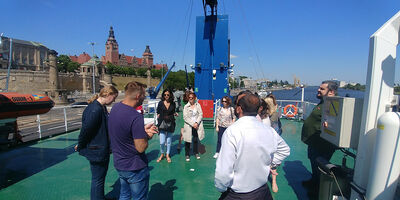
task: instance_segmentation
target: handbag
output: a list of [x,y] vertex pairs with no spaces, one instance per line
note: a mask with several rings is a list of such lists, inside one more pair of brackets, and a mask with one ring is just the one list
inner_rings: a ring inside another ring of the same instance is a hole
[[167,130],[172,126],[172,122],[165,122],[165,120],[163,120],[160,125],[159,128],[161,130]]

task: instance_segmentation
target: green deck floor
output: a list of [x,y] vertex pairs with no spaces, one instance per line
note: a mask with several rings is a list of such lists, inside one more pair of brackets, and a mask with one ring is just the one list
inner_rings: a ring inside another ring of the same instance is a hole
[[[27,199],[31,200],[40,199],[89,199],[91,174],[88,161],[73,151],[73,147],[77,142],[78,131],[40,141],[36,143],[19,147],[8,151],[0,152],[0,199]],[[206,135],[202,143],[205,147],[206,152],[202,154],[200,161],[192,158],[190,162],[184,162],[184,152],[178,154],[176,150],[180,129],[178,125],[173,138],[172,151],[172,163],[167,163],[165,159],[160,163],[156,162],[159,152],[159,139],[157,135],[151,141],[147,153],[150,169],[150,178],[149,199],[155,200],[170,199],[186,199],[190,200],[203,199],[218,199],[219,195],[214,186],[215,159],[212,157],[215,151],[217,137],[214,129],[206,129]],[[306,155],[306,147],[300,140],[301,122],[282,120],[283,126],[283,137],[291,148],[291,154],[285,161],[278,171],[279,175],[277,179],[280,192],[273,194],[274,199],[290,200],[297,199],[307,199],[306,191],[301,185],[301,181],[310,178],[310,165]],[[119,185],[118,176],[111,160],[106,180],[105,190],[108,198],[118,197],[119,192]],[[336,163],[341,163],[341,152],[336,152],[332,161]],[[180,118],[177,124],[182,124]]]

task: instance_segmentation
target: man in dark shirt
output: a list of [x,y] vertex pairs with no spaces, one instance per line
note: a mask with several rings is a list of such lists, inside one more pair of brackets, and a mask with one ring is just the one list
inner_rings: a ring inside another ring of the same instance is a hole
[[319,173],[318,166],[316,160],[317,157],[322,157],[329,161],[333,154],[335,150],[335,146],[329,142],[320,137],[322,124],[321,120],[321,116],[323,101],[323,96],[335,96],[337,93],[338,86],[336,82],[332,81],[323,81],[318,89],[317,98],[320,99],[320,103],[315,107],[309,117],[305,120],[303,125],[301,138],[304,143],[308,145],[308,158],[310,159],[312,171],[312,177],[310,180],[302,182],[305,187],[313,188],[318,187],[319,183]]
[[146,85],[136,82],[129,82],[125,88],[125,98],[120,102],[114,105],[109,115],[109,122],[108,126],[112,152],[113,153],[114,165],[119,174],[121,186],[119,199],[147,199],[149,184],[149,176],[148,161],[145,152],[148,146],[148,140],[157,132],[156,127],[152,124],[144,126],[144,120],[143,115],[136,111],[136,108],[142,104],[145,97],[145,91]]

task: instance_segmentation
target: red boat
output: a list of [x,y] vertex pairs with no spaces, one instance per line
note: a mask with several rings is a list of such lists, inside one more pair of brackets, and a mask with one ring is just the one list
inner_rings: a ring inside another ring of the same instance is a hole
[[22,116],[34,115],[39,114],[43,114],[49,111],[54,105],[54,103],[48,96],[40,94],[23,94],[11,92],[0,93],[0,119],[12,118],[16,118]]

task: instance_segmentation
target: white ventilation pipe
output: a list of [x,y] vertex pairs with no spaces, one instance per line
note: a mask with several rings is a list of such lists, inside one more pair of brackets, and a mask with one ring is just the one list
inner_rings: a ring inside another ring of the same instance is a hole
[[[358,188],[365,191],[368,185],[368,176],[371,165],[371,157],[376,136],[376,127],[378,118],[384,113],[390,110],[390,106],[393,99],[393,91],[395,75],[395,69],[396,49],[399,41],[400,13],[399,12],[389,20],[376,32],[370,37],[370,44],[366,85],[366,91],[364,96],[364,100],[362,118],[360,130],[360,134],[353,182]],[[351,199],[361,199],[363,198],[352,188]]]

